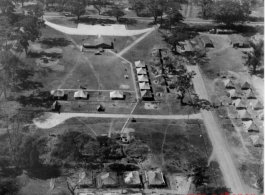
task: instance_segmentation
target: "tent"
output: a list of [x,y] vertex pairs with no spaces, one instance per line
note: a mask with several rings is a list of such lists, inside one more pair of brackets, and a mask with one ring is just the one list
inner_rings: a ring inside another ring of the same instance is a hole
[[137,68],[137,74],[147,74],[147,72],[145,68]]
[[97,106],[97,111],[101,112],[99,111],[105,111],[105,109],[101,104]]
[[238,112],[239,114],[239,116],[243,122],[244,121],[252,120],[252,116],[250,114],[247,110],[239,110]]
[[214,46],[211,40],[208,36],[201,36],[201,39],[204,45],[204,47],[212,47],[213,49]]
[[64,91],[63,90],[55,89],[57,90],[52,90],[51,93],[52,96],[55,97],[64,97]]
[[78,90],[78,91],[74,93],[74,98],[79,99],[87,99],[87,93],[82,90]]
[[127,185],[141,185],[141,183],[139,173],[138,171],[133,171],[131,172],[125,172],[125,175],[124,180]]
[[259,129],[255,123],[251,121],[245,121],[247,122],[243,121],[243,124],[245,128],[247,131],[248,132],[259,132]]
[[145,68],[146,67],[145,62],[141,61],[135,61],[135,66],[138,68]]
[[252,92],[254,91],[248,91],[250,92],[246,95],[247,99],[256,99],[256,97],[254,93]]
[[143,100],[152,99],[153,97],[153,96],[150,90],[141,90],[141,96]]
[[244,105],[242,101],[240,100],[242,99],[237,99],[233,101],[232,104],[233,105],[235,106],[237,110],[246,109],[246,105]]
[[251,139],[254,146],[257,147],[262,147],[264,144],[264,140],[262,136],[260,135],[254,135],[249,137],[251,138]]
[[264,108],[261,102],[257,100],[257,101],[254,102],[251,106],[253,110],[260,110]]
[[90,172],[84,172],[85,174],[84,173],[84,177],[79,183],[79,187],[81,188],[85,188],[89,187],[93,185],[93,180],[92,173]]
[[138,81],[141,82],[148,82],[149,80],[147,76],[145,75],[138,75]]
[[149,172],[145,172],[146,178],[150,186],[164,186],[165,184],[165,183],[162,172],[160,171],[147,171]]
[[109,172],[107,173],[102,173],[100,177],[101,182],[103,186],[113,186],[117,185],[117,174],[114,172]]
[[117,91],[113,91],[111,92],[110,93],[110,98],[113,99],[123,99],[124,97],[124,96],[123,92]]
[[250,89],[251,85],[247,82],[246,82],[241,85],[241,89],[244,90]]
[[230,79],[226,79],[228,80],[224,80],[223,82],[226,88],[230,89],[234,89],[235,87],[233,83],[232,83]]
[[227,96],[231,98],[232,99],[236,99],[241,98],[241,95],[234,89],[229,90],[227,92]]
[[250,46],[248,41],[241,35],[237,34],[231,34],[233,35],[228,35],[230,40],[231,40],[231,43],[230,44],[234,47],[243,47],[245,48]]
[[151,89],[149,83],[145,82],[141,83],[139,83],[139,86],[141,90],[150,90]]

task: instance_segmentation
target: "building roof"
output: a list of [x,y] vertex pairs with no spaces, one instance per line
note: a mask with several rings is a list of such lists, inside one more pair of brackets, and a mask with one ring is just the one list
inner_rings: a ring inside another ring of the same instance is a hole
[[259,129],[256,124],[252,121],[247,121],[242,123],[244,124],[244,125],[247,131],[259,131]]
[[147,74],[147,72],[145,68],[137,68],[137,74]]
[[262,109],[263,108],[263,104],[259,101],[258,100],[253,104],[253,108],[257,108]]
[[75,92],[74,95],[75,98],[87,98],[87,93],[82,90],[79,90]]
[[152,98],[153,96],[150,90],[141,90],[141,97],[144,98]]
[[101,36],[99,37],[98,38],[94,40],[94,44],[95,46],[99,45],[104,44],[111,46],[111,42],[106,40]]
[[241,89],[249,89],[251,87],[250,83],[246,82],[245,82],[241,85]]
[[138,81],[141,82],[148,82],[149,80],[147,76],[148,75],[138,75]]
[[133,171],[131,172],[127,172],[126,171],[124,180],[126,184],[133,185],[137,185],[141,184],[139,173],[138,171]]
[[252,93],[254,92],[250,90],[247,95],[246,95],[248,99],[256,99],[256,97],[254,93]]
[[234,84],[232,83],[230,79],[225,79],[227,80],[223,80],[223,82],[226,88],[234,88]]
[[111,92],[110,93],[110,98],[123,98],[124,96],[123,92],[119,91],[113,91]]
[[248,111],[246,110],[239,110],[238,112],[241,119],[251,119],[252,117]]
[[139,83],[139,86],[141,90],[150,90],[151,89],[149,83],[145,82],[141,83]]
[[102,173],[100,177],[102,185],[116,185],[117,183],[117,174],[114,172],[110,172],[106,173]]
[[213,44],[211,40],[208,36],[201,36],[201,38],[205,45],[206,44]]
[[79,183],[79,185],[88,185],[88,186],[93,184],[93,182],[92,173],[90,172],[85,172],[85,176],[84,177]]
[[242,36],[243,35],[236,34],[227,35],[229,36],[229,40],[230,39],[232,44],[247,44],[250,43],[246,40],[247,39]]
[[165,183],[162,172],[160,171],[149,171],[147,172],[146,173],[147,179],[149,183],[149,185],[164,185]]
[[145,62],[143,61],[135,61],[135,66],[138,68],[142,68],[146,67]]
[[260,135],[254,135],[250,136],[250,137],[255,147],[256,144],[256,146],[259,145],[264,145],[264,140],[262,136]]
[[50,92],[52,96],[59,97],[63,97],[64,95],[64,91],[63,90],[55,89],[57,90],[53,90]]

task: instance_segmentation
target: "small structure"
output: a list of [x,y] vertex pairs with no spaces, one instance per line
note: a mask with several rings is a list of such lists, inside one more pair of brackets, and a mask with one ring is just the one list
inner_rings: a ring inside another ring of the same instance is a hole
[[230,79],[226,79],[228,80],[223,80],[223,82],[226,88],[229,89],[235,89],[235,87],[233,83],[232,83]]
[[262,147],[264,144],[264,140],[262,136],[260,135],[254,135],[250,136],[250,137],[255,148],[256,147]]
[[78,91],[74,93],[74,98],[77,99],[87,99],[88,96],[87,93],[82,90],[78,90]]
[[255,95],[251,89],[247,94],[247,96],[246,94],[247,99],[257,99]]
[[136,68],[145,68],[146,67],[145,62],[141,61],[135,61],[135,64]]
[[113,187],[117,186],[117,176],[116,172],[109,172],[105,173],[101,173],[100,177],[99,178],[99,182],[101,185],[99,186],[109,187]]
[[143,83],[139,83],[140,90],[150,90],[151,88],[149,84],[150,83],[144,82]]
[[259,129],[257,125],[252,121],[243,121],[243,124],[247,132],[259,132]]
[[119,91],[113,91],[111,92],[110,93],[110,98],[114,100],[115,99],[124,99],[124,95],[123,92]]
[[180,44],[176,46],[176,48],[177,52],[182,53],[186,52],[190,52],[194,50],[192,46],[191,45],[188,40],[186,40],[178,43]]
[[92,186],[93,186],[94,182],[93,184],[93,176],[91,172],[87,172],[86,171],[85,176],[79,183],[79,188],[88,188]]
[[137,68],[137,74],[140,75],[144,75],[142,74],[146,75],[147,73],[146,69],[144,68]]
[[250,83],[246,82],[242,84],[241,87],[242,90],[247,90],[251,88],[251,87]]
[[262,110],[264,107],[260,101],[256,100],[256,101],[250,103],[251,108],[254,110]]
[[138,81],[141,82],[149,82],[149,80],[147,76],[148,75],[138,75]]
[[132,171],[130,172],[125,172],[124,176],[124,180],[125,184],[130,186],[137,187],[141,186],[141,183],[139,173],[138,171]]
[[249,43],[242,35],[236,34],[231,34],[233,35],[229,35],[230,40],[232,41],[230,43],[233,47],[237,47],[246,48],[250,47]]
[[238,110],[239,117],[240,117],[242,121],[247,121],[252,120],[252,118],[250,114],[247,110]]
[[133,132],[134,134],[135,130],[131,128],[124,128],[121,133],[121,140],[123,144],[129,144],[133,137],[132,134]]
[[149,186],[159,186],[157,187],[165,186],[165,182],[163,177],[163,173],[160,171],[147,171],[149,172],[145,172],[146,181],[148,181]]
[[204,45],[204,47],[209,47],[214,48],[214,46],[212,42],[208,36],[201,36],[201,39]]
[[232,99],[240,99],[241,97],[241,95],[234,89],[230,90],[227,91],[227,96],[231,98]]
[[244,105],[242,101],[240,100],[242,99],[237,99],[233,101],[232,104],[233,105],[235,106],[237,110],[247,109],[246,105]]
[[147,101],[150,100],[148,101],[153,100],[153,95],[150,90],[141,90],[141,96],[142,100],[145,100]]
[[65,94],[63,90],[55,89],[57,90],[52,90],[50,93],[52,97],[56,99],[57,97],[59,99],[64,97]]
[[104,112],[105,110],[105,109],[101,104],[97,106],[97,111],[100,112]]
[[85,49],[99,49],[101,51],[104,49],[112,49],[114,48],[113,44],[114,43],[105,39],[101,36],[100,36],[92,42],[84,42],[83,45],[82,52],[84,48]]

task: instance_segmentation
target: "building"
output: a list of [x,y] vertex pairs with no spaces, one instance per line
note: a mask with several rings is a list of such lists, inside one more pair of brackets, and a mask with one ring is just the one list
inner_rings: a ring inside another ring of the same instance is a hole
[[133,171],[129,172],[125,172],[124,177],[124,181],[126,185],[135,187],[139,187],[141,186],[140,175],[138,171]]
[[150,90],[151,88],[149,83],[145,82],[141,83],[139,83],[140,90]]
[[233,101],[232,104],[233,105],[235,106],[237,110],[247,109],[246,105],[242,103],[244,102],[241,101],[241,99],[237,99]]
[[256,147],[262,147],[264,144],[264,140],[262,136],[260,135],[254,135],[250,136],[250,137],[255,148]]
[[136,68],[145,68],[146,67],[145,62],[141,61],[135,61],[135,64]]
[[233,35],[229,35],[229,39],[231,40],[230,44],[234,47],[237,47],[246,48],[250,47],[249,42],[245,39],[247,38],[245,38],[241,35],[235,34],[231,34]]
[[228,80],[223,80],[223,82],[226,88],[229,89],[235,89],[235,87],[233,83],[232,83],[230,79],[226,79]]
[[176,51],[179,53],[190,52],[195,50],[193,48],[189,41],[186,40],[178,43],[180,44],[176,46]]
[[77,99],[88,99],[88,95],[86,91],[85,93],[83,90],[79,90],[74,93],[74,98]]
[[144,68],[138,68],[136,69],[137,71],[138,76],[139,75],[144,75],[142,74],[146,75],[147,73],[146,69]]
[[140,91],[142,100],[150,101],[154,99],[153,95],[151,91],[152,90],[142,90]]
[[133,134],[135,131],[134,129],[130,128],[124,128],[121,133],[120,137],[123,144],[129,144],[133,138],[132,132]]
[[252,121],[243,121],[243,126],[245,127],[246,131],[250,133],[251,132],[259,132],[259,129],[257,125]]
[[247,121],[252,120],[252,118],[250,114],[247,110],[238,110],[239,118],[241,118],[242,121]]
[[120,99],[124,99],[124,95],[123,92],[119,91],[113,91],[111,92],[110,93],[110,98],[114,100],[117,99],[115,100]]
[[57,90],[52,90],[50,93],[53,99],[63,99],[65,95],[65,94],[63,90],[55,89]]
[[250,83],[246,82],[242,84],[241,87],[242,90],[247,90],[251,88],[251,87]]
[[141,82],[149,82],[149,80],[147,76],[148,75],[138,75],[138,81]]
[[256,99],[256,97],[254,93],[252,93],[254,92],[250,90],[247,94],[247,96],[246,94],[247,99]]
[[100,177],[98,177],[98,186],[105,187],[114,187],[118,185],[117,174],[116,172],[109,172],[105,173],[101,173]]
[[256,101],[250,103],[251,108],[254,110],[262,110],[264,108],[262,103],[260,101],[256,100]]
[[79,183],[78,187],[79,189],[92,187],[94,184],[93,180],[93,176],[92,172],[85,172],[85,176]]
[[163,177],[163,173],[162,172],[157,170],[158,171],[151,171],[145,172],[146,181],[147,181],[149,186],[151,186],[160,187],[165,186],[165,182]]
[[98,38],[91,42],[84,42],[83,45],[82,52],[85,49],[100,49],[98,48],[105,49],[113,49],[114,47],[113,42],[109,41],[105,39],[101,36],[98,37]]
[[241,95],[234,89],[230,90],[227,91],[227,96],[231,98],[232,99],[240,99],[241,97]]
[[204,45],[204,47],[207,47],[214,48],[214,46],[211,40],[208,36],[202,36],[200,37]]

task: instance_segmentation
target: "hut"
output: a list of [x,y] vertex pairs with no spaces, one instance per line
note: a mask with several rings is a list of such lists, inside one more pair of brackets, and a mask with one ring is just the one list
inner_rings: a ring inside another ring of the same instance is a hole
[[79,183],[79,188],[88,188],[93,186],[94,185],[92,172],[84,172],[85,174],[84,173],[84,177]]
[[208,36],[201,36],[201,39],[203,43],[205,48],[208,47],[214,48],[214,46],[211,40]]
[[62,99],[63,98],[65,94],[63,90],[55,89],[57,90],[52,90],[50,93],[52,97],[52,98],[57,99]]
[[142,100],[145,100],[147,101],[150,100],[148,101],[153,100],[153,95],[151,91],[152,90],[141,90],[141,96]]
[[97,106],[97,110],[98,112],[102,112],[106,110],[105,109],[101,104]]
[[135,64],[136,68],[145,68],[146,67],[145,62],[141,61],[135,61]]
[[119,91],[113,91],[111,92],[110,93],[110,98],[114,100],[115,99],[124,99],[124,95],[123,92]]
[[162,171],[147,171],[149,172],[145,172],[146,181],[147,181],[149,186],[156,186],[158,187],[165,186],[165,182],[164,180]]
[[107,172],[103,173],[105,172],[101,173],[100,178],[99,176],[99,181],[98,181],[100,185],[100,186],[109,187],[113,187],[117,186],[118,182],[117,181],[117,176],[116,172],[109,172],[105,173]]
[[149,80],[147,76],[148,75],[138,75],[138,81],[141,82],[149,82]]
[[223,82],[226,88],[229,89],[235,89],[235,87],[233,83],[232,83],[230,79],[226,79],[228,80],[223,80]]
[[146,75],[147,73],[146,69],[144,68],[137,68],[137,74],[140,75]]
[[241,99],[241,95],[234,89],[229,90],[227,92],[227,96],[230,97],[230,98],[235,100],[236,99]]
[[251,108],[254,110],[262,110],[264,108],[262,103],[260,101],[256,100],[256,101],[250,103]]
[[256,147],[262,147],[264,144],[264,140],[262,136],[260,135],[254,135],[250,136],[250,137],[255,148]]
[[105,39],[101,36],[100,36],[97,38],[93,40],[95,41],[91,42],[85,42],[84,41],[82,50],[87,49],[112,49],[114,48],[113,44],[114,43]]
[[246,94],[247,99],[256,99],[256,97],[252,90],[250,90],[247,94],[247,96]]
[[77,99],[87,99],[88,98],[88,94],[82,90],[79,90],[74,93],[74,98]]
[[251,88],[251,87],[250,83],[246,82],[244,82],[241,86],[242,91],[243,90],[247,90]]
[[242,121],[247,121],[252,120],[252,118],[250,114],[247,110],[238,110],[239,118],[241,118]]
[[234,47],[237,47],[246,48],[250,47],[249,43],[246,39],[246,37],[245,39],[242,35],[236,34],[231,34],[233,35],[229,35],[229,39],[231,40],[230,44]]
[[130,172],[125,172],[124,176],[124,180],[125,184],[131,186],[135,187],[139,187],[141,186],[140,175],[138,171],[132,171]]
[[140,90],[150,90],[151,88],[149,84],[150,83],[144,82],[143,83],[139,83]]
[[243,121],[243,124],[247,132],[259,132],[259,129],[257,125],[252,121]]
[[233,101],[232,104],[233,105],[235,106],[237,110],[247,109],[246,105],[244,105],[242,101],[240,100],[242,99],[237,99]]

